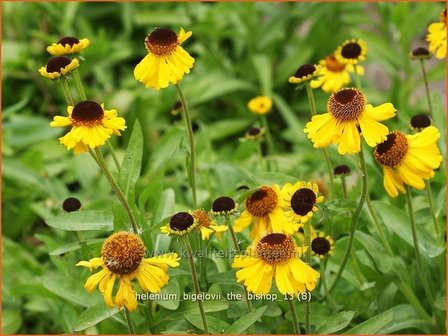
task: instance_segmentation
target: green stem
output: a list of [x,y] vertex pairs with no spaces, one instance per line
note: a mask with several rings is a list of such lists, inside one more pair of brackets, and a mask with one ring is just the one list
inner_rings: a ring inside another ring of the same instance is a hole
[[412,305],[416,312],[418,312],[424,320],[426,320],[429,324],[433,325],[434,321],[431,317],[425,310],[421,304],[421,300],[414,292],[410,286],[409,283],[400,278],[398,286],[401,291],[406,298],[408,302]]
[[429,113],[433,121],[433,123],[435,122],[432,105],[430,94],[429,87],[426,70],[424,64],[424,60],[420,59],[420,63],[423,77],[427,99],[428,101]]
[[431,187],[430,182],[429,180],[425,180],[425,182],[430,210],[431,216],[434,223],[436,232],[438,237],[440,236],[440,232],[438,222],[437,216],[435,211],[434,204]]
[[196,177],[195,179],[196,173],[195,152],[195,148],[194,137],[191,120],[189,109],[183,92],[179,84],[175,85],[181,102],[188,133],[189,142],[190,148],[190,158],[189,177],[190,185],[192,192],[193,207],[195,210],[197,206],[196,185]]
[[367,174],[365,161],[362,146],[360,152],[358,153],[360,166],[360,170],[362,177],[362,191],[360,199],[356,209],[352,217],[348,242],[343,259],[337,274],[333,283],[329,290],[331,292],[335,287],[342,274],[347,262],[350,255],[355,235],[356,228],[361,211],[363,206],[366,199],[367,191]]
[[197,236],[199,240],[198,246],[201,253],[199,257],[200,265],[201,280],[200,284],[202,290],[206,290],[208,288],[207,284],[206,267],[206,251],[204,247],[204,243],[202,239],[200,230],[198,230],[198,234]]
[[114,149],[112,145],[109,141],[106,141],[107,145],[109,149],[109,151],[112,157],[117,169],[117,171],[120,171],[120,165],[116,156]]
[[259,158],[258,158],[259,160],[260,172],[263,171],[264,168],[263,163],[263,158],[261,146],[261,142],[258,138],[256,141],[257,147],[257,154]]
[[362,90],[362,84],[361,86],[360,76],[357,70],[357,65],[355,64],[353,65],[354,69],[355,77],[354,75],[356,86],[359,90]]
[[366,200],[367,205],[374,224],[376,229],[378,232],[380,236],[380,238],[385,249],[389,255],[393,255],[393,252],[388,240],[386,237],[385,233],[379,221],[375,211],[372,204],[369,193],[367,193]]
[[348,197],[346,182],[345,177],[344,175],[341,175],[341,182],[343,193],[344,199],[347,199]]
[[148,326],[148,334],[152,334],[153,332],[153,318],[152,314],[151,303],[153,301],[147,300],[147,305],[146,314],[145,314]]
[[66,77],[62,76],[60,77],[59,77],[62,89],[63,89],[64,95],[68,105],[73,106],[74,106],[74,102]]
[[406,184],[406,197],[407,205],[412,232],[415,253],[415,257],[417,266],[417,270],[419,274],[424,290],[432,308],[434,300],[425,271],[423,265],[421,258],[419,245],[417,235],[416,224],[414,214],[410,188]]
[[[193,258],[193,253],[189,239],[188,235],[185,235],[183,241],[184,239],[184,243],[187,254],[188,259],[192,277],[194,287],[196,295],[199,296],[200,292],[200,289],[196,271]],[[197,300],[201,317],[202,318],[204,334],[208,334],[208,327],[205,313],[202,301],[201,300]]]
[[76,69],[72,72],[73,74],[73,76],[75,84],[76,87],[81,101],[83,101],[87,100],[87,98],[84,89],[79,73],[78,69]]
[[101,152],[98,148],[95,148],[95,155],[91,152],[92,156],[96,157],[96,160],[111,186],[120,202],[123,206],[126,212],[133,229],[134,233],[138,233],[138,227],[136,221],[129,204],[126,198],[118,184],[113,176],[108,169]]
[[266,115],[261,115],[261,121],[264,128],[265,129],[266,139],[268,147],[268,155],[272,155],[271,156],[275,153],[275,149],[273,140],[271,134],[268,124],[267,120]]
[[124,310],[125,318],[128,327],[128,331],[130,335],[136,334],[128,309],[125,306]]
[[325,295],[327,299],[328,302],[332,308],[333,312],[337,312],[338,309],[329,291],[326,279],[326,274],[325,276],[326,271],[327,259],[324,259],[324,261],[322,265],[321,278],[321,283],[323,284]]
[[[328,172],[329,179],[330,183],[330,192],[329,199],[331,200],[334,196],[334,184],[333,171],[330,159],[326,148],[322,148],[322,150],[325,160]],[[306,85],[307,94],[311,113],[312,116],[315,116],[317,113],[315,101],[313,91],[308,82]]]
[[300,330],[299,323],[297,315],[297,313],[294,302],[296,301],[287,299],[290,310],[293,323],[293,326],[294,334],[299,335],[300,335]]
[[[305,245],[307,246],[305,257],[307,263],[311,268],[311,227],[310,220],[308,220],[305,224],[304,228],[304,232],[306,237],[306,241]],[[309,334],[310,332],[310,323],[311,309],[311,305],[310,300],[306,300],[305,305],[305,333]]]

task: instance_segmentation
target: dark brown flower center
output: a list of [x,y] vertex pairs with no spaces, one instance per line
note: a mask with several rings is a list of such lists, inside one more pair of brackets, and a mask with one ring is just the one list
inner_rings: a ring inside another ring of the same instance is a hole
[[339,62],[337,60],[333,55],[326,57],[325,60],[326,67],[329,71],[334,72],[342,72],[345,68],[346,65]]
[[77,211],[81,208],[81,203],[78,199],[73,197],[69,197],[63,201],[62,207],[64,211],[68,212],[72,212]]
[[257,136],[261,132],[260,128],[255,127],[251,127],[253,128],[250,128],[247,132],[248,135],[253,136]]
[[349,42],[342,47],[341,54],[344,58],[349,59],[354,59],[358,58],[361,54],[362,48],[361,50],[361,46],[358,43],[354,42]]
[[47,62],[46,69],[47,73],[51,73],[56,72],[61,73],[61,70],[71,63],[71,61],[69,58],[62,56],[56,56],[58,57],[53,57]]
[[108,237],[103,244],[101,254],[105,266],[112,272],[116,274],[129,274],[136,270],[142,261],[144,256],[145,248],[144,244],[140,237],[136,234],[128,232],[117,232]]
[[158,56],[170,54],[177,46],[178,44],[178,39],[177,34],[173,31],[169,29],[165,28],[156,28],[153,32],[148,35],[145,40],[145,44],[148,51]]
[[256,249],[257,257],[270,264],[276,264],[284,262],[295,257],[295,245],[294,241],[291,236],[286,235],[281,233],[271,233],[262,238],[257,244]]
[[87,101],[83,101],[77,104],[73,109],[71,116],[73,123],[77,126],[81,125],[84,126],[91,126],[99,124],[102,120],[104,116],[104,112],[102,107],[97,103],[93,101]]
[[299,78],[303,78],[314,73],[316,69],[316,68],[314,65],[310,64],[306,64],[301,66],[296,70],[294,77]]
[[268,215],[276,206],[278,202],[278,197],[275,191],[270,187],[266,186],[262,186],[262,187],[251,195],[246,199],[246,208],[249,213],[253,216],[258,217],[264,217]]
[[193,216],[186,212],[179,212],[171,217],[169,225],[172,230],[177,231],[184,231],[188,229],[194,224],[194,220]]
[[311,248],[313,252],[319,255],[326,255],[331,249],[331,244],[326,238],[322,237],[317,237],[313,239],[311,244]]
[[313,208],[316,203],[316,195],[311,189],[305,188],[301,188],[294,193],[291,198],[291,208],[297,215],[304,216],[310,212]]
[[409,146],[408,141],[406,137],[402,132],[398,131],[393,132],[388,134],[386,140],[382,143],[377,146],[374,151],[374,156],[377,161],[381,164],[385,166],[394,167],[398,165],[402,161],[406,154],[408,150]]
[[78,38],[74,37],[62,37],[58,42],[58,44],[60,44],[64,46],[68,44],[71,47],[75,44],[79,43],[81,41]]
[[412,51],[412,55],[415,56],[429,56],[430,54],[429,50],[425,48],[422,47],[418,47]]
[[225,197],[223,196],[224,197],[220,197],[215,200],[214,201],[212,205],[212,211],[218,213],[222,212],[226,213],[231,212],[235,209],[236,205],[233,199],[229,197]]
[[335,167],[333,171],[334,175],[345,175],[349,174],[351,170],[350,169],[347,165],[339,165]]
[[249,190],[249,187],[246,185],[242,185],[238,186],[236,190],[238,191],[243,190]]
[[197,221],[199,226],[204,227],[208,227],[211,225],[212,221],[207,213],[202,209],[197,209],[199,210],[195,210],[192,214],[193,218]]
[[347,89],[342,89],[332,94],[329,99],[327,104],[327,108],[332,115],[337,119],[341,121],[350,121],[355,119],[359,117],[364,110],[366,105],[366,101],[364,96],[359,90],[352,88]]
[[424,114],[420,114],[412,117],[410,123],[412,127],[418,129],[422,129],[431,126],[432,122],[430,117]]

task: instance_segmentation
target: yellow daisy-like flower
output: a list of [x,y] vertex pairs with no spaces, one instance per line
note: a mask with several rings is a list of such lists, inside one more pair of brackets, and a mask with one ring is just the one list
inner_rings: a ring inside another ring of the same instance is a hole
[[440,18],[440,22],[432,23],[428,28],[428,34],[426,39],[429,43],[429,50],[433,55],[434,53],[437,58],[441,59],[445,58],[447,46],[446,42],[447,34],[447,28],[446,9],[441,12]]
[[249,101],[248,103],[248,107],[251,112],[259,115],[263,115],[268,113],[271,109],[273,104],[271,99],[269,97],[265,96],[257,96]]
[[307,64],[303,65],[298,68],[293,76],[289,77],[288,82],[292,84],[297,84],[304,83],[308,81],[318,77],[320,74],[321,69],[321,65]]
[[313,290],[320,274],[305,263],[299,259],[302,253],[302,249],[297,247],[292,237],[282,233],[272,233],[265,236],[248,248],[246,251],[248,255],[235,257],[232,268],[242,268],[236,272],[237,282],[243,282],[249,292],[257,294],[268,294],[272,285],[273,278],[279,291],[283,294],[295,294]]
[[56,43],[54,43],[46,48],[47,52],[53,55],[60,56],[78,53],[89,46],[90,42],[88,38],[79,39],[75,37],[63,37]]
[[[321,87],[323,91],[328,93],[337,91],[351,82],[350,73],[354,73],[354,67],[352,64],[342,63],[338,62],[334,55],[331,55],[320,61],[321,69],[318,77],[313,79],[310,83],[311,88],[316,88]],[[364,67],[357,65],[356,70],[358,75],[364,75]]]
[[326,235],[322,232],[318,232],[320,233],[313,232],[311,236],[311,251],[312,255],[319,256],[320,260],[327,256],[331,256],[333,253],[335,246],[334,248],[334,243],[333,239],[329,236],[324,236]]
[[245,138],[247,140],[253,141],[256,140],[261,140],[263,137],[265,133],[265,129],[264,128],[252,127],[246,131]]
[[148,35],[145,40],[145,46],[148,53],[138,65],[134,68],[134,77],[148,88],[152,87],[157,90],[168,87],[169,83],[176,84],[182,79],[184,75],[189,73],[195,60],[180,45],[191,36],[192,32],[185,32],[182,27],[178,35],[170,29],[162,28],[156,28],[153,32]]
[[232,198],[224,196],[220,197],[219,197],[213,201],[212,206],[210,213],[215,216],[228,216],[233,214],[237,212],[238,210],[238,203],[235,203],[235,202]]
[[65,75],[79,67],[79,62],[77,58],[70,59],[66,57],[62,56],[53,57],[49,59],[45,67],[41,67],[38,71],[43,76],[51,79],[55,79],[63,75]]
[[335,52],[334,55],[338,62],[345,64],[352,64],[354,65],[366,59],[367,51],[367,46],[366,42],[360,39],[349,39],[351,40],[346,40],[343,44],[338,47]]
[[202,209],[197,209],[192,214],[193,218],[197,221],[199,230],[200,230],[202,240],[206,240],[210,239],[211,234],[215,233],[217,238],[220,239],[221,237],[221,233],[227,231],[228,227],[225,225],[217,225],[214,220],[210,218],[208,213]]
[[388,133],[388,128],[379,122],[394,117],[396,110],[391,103],[386,103],[376,107],[366,103],[366,98],[358,89],[352,88],[346,88],[333,93],[330,97],[327,103],[327,113],[319,115],[313,116],[311,121],[307,123],[304,132],[308,133],[308,137],[313,143],[314,147],[319,148],[325,147],[333,143],[338,145],[338,152],[342,155],[356,153],[360,151],[360,135],[358,130],[358,126],[363,137],[369,146],[373,147],[385,140]]
[[189,213],[187,212],[179,212],[172,216],[168,224],[160,228],[161,232],[167,235],[175,235],[181,237],[191,232],[199,227],[198,220]]
[[292,234],[297,231],[299,226],[294,224],[287,218],[283,209],[285,208],[285,201],[278,185],[271,186],[263,186],[261,187],[246,199],[245,204],[246,210],[242,212],[241,216],[233,222],[233,227],[236,232],[241,232],[253,222],[253,226],[250,234],[253,239],[258,239],[269,233],[276,232],[283,232],[288,234]]
[[[304,248],[306,244],[306,237],[304,227],[302,224],[295,235],[295,237],[298,238],[299,247],[300,246]],[[313,226],[310,222],[310,230],[311,236],[314,234],[315,230]]]
[[318,209],[317,204],[320,203],[324,200],[324,196],[318,196],[318,184],[309,182],[299,181],[294,184],[287,183],[282,188],[281,192],[287,208],[286,215],[291,221],[298,222],[299,224],[303,224],[309,221],[314,214]]
[[[179,256],[175,253],[170,253],[150,258],[144,258],[144,254],[146,249],[143,242],[140,237],[136,234],[128,232],[118,232],[113,234],[104,241],[101,253],[101,257],[93,258],[88,261],[80,261],[75,265],[89,268],[90,270],[102,267],[101,271],[89,277],[84,286],[87,291],[91,293],[98,287],[103,296],[107,306],[120,308],[124,306],[130,311],[137,310],[137,302],[135,292],[133,288],[132,280],[137,279],[140,286],[144,291],[155,293],[159,292],[168,282],[169,278],[167,271],[169,267],[175,267],[179,266]],[[115,295],[115,300],[113,297],[114,287],[116,279],[119,282],[118,289]]]
[[62,144],[66,146],[68,150],[74,149],[76,155],[97,147],[103,145],[106,141],[113,134],[120,136],[122,131],[126,129],[125,123],[125,119],[118,117],[116,109],[108,110],[104,110],[104,104],[100,105],[96,102],[87,100],[79,103],[74,106],[67,106],[68,117],[59,116],[55,116],[50,124],[51,127],[57,127],[72,126],[71,130],[65,135],[59,139]]
[[440,166],[442,158],[437,142],[440,136],[439,131],[434,126],[429,126],[418,133],[411,135],[406,135],[399,131],[395,131],[388,134],[386,140],[377,146],[374,151],[374,156],[377,162],[383,166],[384,176],[384,187],[390,197],[394,197],[398,196],[398,192],[405,193],[405,184],[420,190],[425,188],[425,181],[434,176],[434,170]]

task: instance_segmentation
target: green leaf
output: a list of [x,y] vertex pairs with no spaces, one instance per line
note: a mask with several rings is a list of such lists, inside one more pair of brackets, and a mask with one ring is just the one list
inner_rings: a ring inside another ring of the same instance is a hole
[[[81,249],[81,245],[80,242],[74,242],[59,247],[49,252],[49,255],[58,256],[66,253],[75,251]],[[98,244],[101,245],[104,241],[104,239],[86,239],[85,242],[87,246]]]
[[244,133],[252,122],[252,120],[248,118],[241,119],[232,118],[234,119],[227,119],[215,122],[209,125],[209,128],[214,131],[210,133],[210,140],[215,141],[223,139],[233,135],[237,135],[238,134],[243,135]]
[[171,294],[175,294],[175,295],[177,299],[173,300],[164,299],[160,300],[155,300],[159,305],[167,309],[171,310],[175,310],[179,307],[180,301],[179,302],[180,294],[180,287],[177,279],[173,277],[168,283],[159,293],[162,295]]
[[[222,334],[229,327],[228,323],[222,320],[212,316],[206,316],[207,323],[208,325],[208,329],[209,333],[214,334]],[[203,330],[203,324],[202,317],[198,314],[192,314],[188,315],[184,315],[185,319],[198,329]]]
[[104,302],[102,302],[97,304],[90,307],[81,314],[76,321],[73,326],[74,331],[81,331],[86,329],[97,324],[102,321],[114,315],[120,311],[116,307],[112,308],[107,307]]
[[[182,301],[179,308],[175,311],[166,311],[160,318],[157,322],[157,325],[161,324],[166,326],[166,322],[176,320],[183,318],[185,314],[196,314],[198,311],[198,307],[197,302],[187,301]],[[222,311],[228,309],[230,303],[223,301],[219,301],[211,300],[209,301],[203,301],[204,310],[206,313]]]
[[79,231],[96,230],[113,231],[113,218],[109,211],[91,210],[84,210],[86,211],[81,211],[61,214],[55,217],[46,219],[45,222],[50,226],[57,229],[69,231]]
[[416,312],[412,306],[408,304],[403,304],[390,308],[386,313],[392,313],[393,317],[391,322],[385,325],[376,332],[379,334],[392,334],[402,330],[413,328],[420,330],[425,334],[427,334],[426,327],[428,326],[428,322],[418,316]]
[[356,313],[353,311],[344,311],[336,314],[330,317],[323,323],[316,327],[315,334],[329,334],[334,333],[348,326]]
[[3,335],[8,334],[14,334],[18,332],[21,326],[23,321],[21,315],[21,311],[18,309],[10,310],[12,309],[6,309],[3,311],[2,318],[2,330],[1,330]]
[[389,311],[384,312],[377,315],[359,324],[345,333],[343,334],[375,334],[380,332],[378,331],[385,326],[393,321],[393,312]]
[[391,269],[392,265],[392,261],[385,251],[381,244],[369,235],[361,231],[356,231],[355,236],[356,238],[369,254],[374,261],[376,266],[380,272],[384,273],[388,273]]
[[271,63],[269,59],[266,55],[262,54],[261,55],[257,55],[253,57],[253,64],[256,72],[259,78],[262,90],[262,94],[270,97],[272,92],[272,67]]
[[119,183],[127,199],[134,199],[135,187],[137,181],[140,176],[143,152],[143,136],[142,129],[138,120],[136,120],[133,129],[129,142],[126,153],[121,166],[119,179]]
[[263,314],[267,308],[267,306],[263,306],[259,308],[258,308],[254,311],[245,315],[240,318],[235,322],[228,328],[225,330],[224,334],[240,334],[244,332],[246,330],[260,318]]

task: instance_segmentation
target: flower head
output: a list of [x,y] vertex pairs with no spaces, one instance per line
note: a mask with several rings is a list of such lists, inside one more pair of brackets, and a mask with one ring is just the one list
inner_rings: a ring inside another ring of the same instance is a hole
[[367,51],[367,46],[366,42],[360,39],[350,39],[352,40],[347,40],[341,45],[337,48],[334,54],[338,62],[346,64],[356,64],[366,59]]
[[298,248],[294,240],[291,236],[281,233],[271,233],[258,240],[251,246],[246,251],[248,255],[235,257],[232,268],[242,268],[236,272],[237,282],[243,282],[249,292],[260,294],[268,294],[272,286],[272,281],[274,278],[278,289],[282,294],[295,294],[307,291],[312,291],[320,275],[308,265],[299,259],[302,253],[302,249]]
[[399,131],[395,131],[388,134],[385,141],[376,146],[374,152],[374,156],[377,162],[383,166],[384,176],[384,186],[389,196],[394,197],[398,196],[398,192],[405,193],[404,184],[408,185],[422,191],[425,187],[425,181],[434,176],[434,170],[440,166],[442,159],[440,151],[437,145],[437,141],[440,136],[439,132],[434,126],[429,126],[418,133],[411,135],[407,135]]
[[167,235],[175,235],[181,237],[189,233],[198,228],[199,224],[197,219],[187,212],[179,212],[172,216],[168,224],[160,228],[161,232]]
[[326,235],[322,232],[318,232],[320,233],[313,232],[311,236],[311,251],[312,255],[315,255],[322,259],[327,256],[331,256],[333,254],[334,248],[334,243],[333,239],[329,236],[324,236]]
[[347,153],[352,154],[360,151],[360,132],[368,145],[372,147],[385,140],[389,128],[379,122],[395,117],[395,109],[391,103],[386,103],[379,106],[375,107],[367,103],[365,96],[358,89],[352,88],[346,88],[333,93],[330,97],[327,103],[327,113],[319,115],[313,116],[311,121],[306,124],[305,132],[311,140],[316,148],[325,147],[332,143],[338,144],[338,152],[343,155]]
[[423,130],[423,129],[432,125],[432,121],[430,117],[428,115],[424,114],[418,114],[414,116],[413,116],[410,121],[409,127],[414,130],[419,131]]
[[228,229],[227,225],[217,225],[216,223],[209,215],[204,209],[198,209],[192,212],[192,217],[196,220],[199,229],[201,233],[202,240],[208,240],[210,237],[214,232],[219,240],[221,236],[221,233],[227,231]]
[[213,201],[212,206],[211,214],[215,215],[216,216],[227,216],[236,213],[238,209],[238,203],[235,203],[235,202],[232,198],[224,196],[220,197],[219,197]]
[[79,103],[74,106],[67,106],[68,117],[59,116],[55,116],[50,124],[51,127],[72,126],[71,130],[65,135],[59,139],[62,144],[66,146],[68,150],[74,149],[76,155],[86,151],[90,148],[92,149],[97,147],[103,145],[112,134],[121,135],[120,131],[126,130],[125,121],[122,117],[117,117],[117,112],[115,109],[109,110],[104,110],[104,105],[100,105],[96,102],[87,100]]
[[77,58],[70,59],[64,56],[57,56],[49,59],[45,67],[41,67],[38,72],[43,76],[51,79],[55,79],[61,76],[69,73],[79,67],[79,62]]
[[274,185],[270,186],[262,186],[248,197],[245,202],[245,209],[241,214],[239,218],[235,220],[233,227],[236,232],[241,232],[253,222],[253,226],[250,234],[253,239],[257,239],[271,232],[283,232],[288,234],[292,234],[297,231],[298,226],[293,224],[286,216],[284,211],[285,205],[285,201],[284,201],[278,185]]
[[333,170],[333,174],[336,176],[345,176],[350,174],[351,170],[347,165],[337,165]]
[[265,129],[264,128],[252,127],[246,131],[245,138],[248,140],[257,140],[262,138],[265,133]]
[[321,67],[320,65],[308,64],[304,64],[297,69],[294,75],[289,78],[289,83],[293,84],[297,84],[304,83],[311,80],[316,78],[320,75]]
[[317,204],[322,202],[324,200],[324,196],[318,196],[318,185],[315,183],[299,181],[294,184],[287,183],[283,187],[281,192],[287,208],[286,215],[290,220],[302,224],[308,222],[316,211],[318,210]]
[[185,32],[182,27],[177,35],[173,30],[165,28],[157,28],[147,36],[145,40],[145,46],[148,53],[138,65],[134,68],[134,77],[148,88],[153,88],[157,90],[168,87],[169,83],[176,84],[182,79],[184,75],[189,73],[195,60],[180,45],[191,36],[192,32]]
[[68,55],[78,53],[89,46],[90,42],[86,37],[80,40],[78,38],[69,36],[70,37],[64,37],[60,39],[57,43],[54,43],[46,49],[50,54],[58,56]]
[[[324,92],[333,92],[337,91],[343,87],[350,83],[350,73],[354,73],[354,67],[352,64],[342,63],[337,60],[334,55],[331,55],[320,61],[321,68],[319,76],[311,81],[310,85],[312,88],[316,88],[321,87]],[[364,68],[357,64],[356,71],[358,75],[364,75]]]
[[249,101],[248,103],[248,107],[251,112],[255,114],[262,115],[267,114],[271,109],[273,104],[271,99],[269,97],[265,96],[257,96]]
[[414,60],[423,59],[429,59],[431,58],[431,54],[428,49],[421,47],[419,47],[415,49],[410,53],[410,59]]
[[441,59],[445,58],[446,54],[447,44],[446,45],[447,30],[446,7],[440,14],[440,22],[432,23],[428,28],[428,32],[426,40],[429,42],[429,50],[433,55],[434,53],[437,58]]
[[73,197],[69,197],[63,201],[62,207],[65,212],[71,212],[78,211],[81,207],[81,203],[78,199]]
[[[110,308],[115,306],[119,309],[124,306],[130,311],[136,310],[137,306],[136,296],[132,284],[132,280],[136,279],[144,291],[148,291],[154,293],[158,292],[168,283],[169,277],[166,273],[169,267],[177,267],[179,258],[176,253],[165,254],[151,258],[144,258],[145,251],[146,249],[140,237],[136,234],[128,232],[117,232],[108,237],[103,244],[100,258],[93,258],[88,261],[80,261],[76,265],[91,269],[103,268],[100,272],[96,273],[88,278],[84,287],[91,294],[98,285],[106,303]],[[115,295],[115,300],[113,297],[114,287],[116,279],[119,282],[117,291]]]

